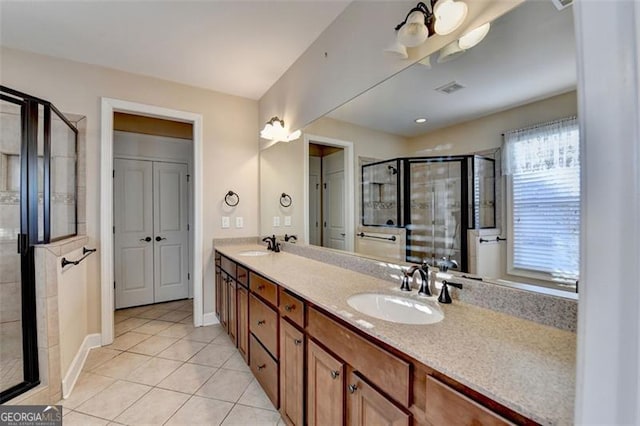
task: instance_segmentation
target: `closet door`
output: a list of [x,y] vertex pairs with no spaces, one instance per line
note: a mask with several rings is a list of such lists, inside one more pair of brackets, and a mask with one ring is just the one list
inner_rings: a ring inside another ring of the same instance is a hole
[[186,164],[154,162],[153,167],[154,183],[153,187],[154,247],[154,256],[155,260],[154,275],[155,303],[188,297],[188,263],[189,259],[188,246],[188,184],[187,179],[188,169]]
[[154,266],[153,188],[152,162],[146,161],[114,159],[114,219],[115,231],[114,258],[115,276],[115,299],[116,309],[154,303]]

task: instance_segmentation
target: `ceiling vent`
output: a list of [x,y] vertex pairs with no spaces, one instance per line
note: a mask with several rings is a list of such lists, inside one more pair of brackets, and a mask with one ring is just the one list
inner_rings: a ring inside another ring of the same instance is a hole
[[435,89],[437,91],[447,94],[451,94],[460,90],[466,87],[454,81],[451,82],[446,84]]
[[566,8],[572,4],[573,2],[573,0],[551,0],[552,2],[558,10],[562,10]]

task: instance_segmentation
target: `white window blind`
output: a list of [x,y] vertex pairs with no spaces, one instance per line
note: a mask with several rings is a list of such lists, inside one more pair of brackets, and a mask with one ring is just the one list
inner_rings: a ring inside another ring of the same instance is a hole
[[510,175],[511,221],[510,268],[545,274],[555,280],[563,282],[577,280],[579,271],[580,191],[579,142],[577,119],[571,118],[506,134],[503,155],[503,174]]

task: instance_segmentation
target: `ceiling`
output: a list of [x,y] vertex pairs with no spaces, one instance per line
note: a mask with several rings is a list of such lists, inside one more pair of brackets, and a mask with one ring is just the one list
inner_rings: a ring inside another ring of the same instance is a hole
[[350,1],[106,1],[0,1],[0,44],[9,47],[121,70],[258,100],[346,7]]
[[[430,58],[431,68],[415,64],[330,113],[330,117],[369,128],[406,137],[415,137],[433,130],[477,118],[572,90],[576,88],[576,60],[573,18],[571,6],[559,12],[550,0],[528,0],[516,9],[493,22],[490,32],[481,43],[459,56],[444,63],[437,64],[437,53]],[[434,90],[453,81],[461,84],[465,88],[452,94],[445,94]],[[414,119],[424,117],[429,120],[423,124],[415,124]]]

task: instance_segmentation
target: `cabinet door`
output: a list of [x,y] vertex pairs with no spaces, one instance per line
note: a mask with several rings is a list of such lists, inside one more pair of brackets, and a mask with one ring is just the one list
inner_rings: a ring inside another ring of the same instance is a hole
[[348,426],[409,426],[410,422],[410,416],[397,407],[389,400],[370,386],[355,373],[351,373],[348,380],[347,387],[348,397],[347,404]]
[[216,266],[215,271],[215,312],[218,320],[221,320],[221,314],[220,307],[222,302],[221,293],[221,287],[223,284],[221,272],[219,266]]
[[342,425],[344,421],[344,364],[329,354],[311,340],[308,344],[307,361],[307,404],[308,416],[307,421],[309,425]]
[[241,286],[237,286],[237,345],[239,351],[248,364],[249,357],[248,359],[249,352],[248,348],[249,346],[249,323],[248,318],[249,314],[248,301],[248,290]]
[[298,330],[286,320],[281,320],[280,337],[280,408],[282,417],[291,425],[303,426],[304,384],[304,334]]
[[227,327],[228,334],[232,342],[237,346],[237,311],[236,288],[237,288],[235,280],[229,277],[228,284],[228,329]]
[[221,275],[220,298],[220,322],[223,328],[227,331],[228,329],[228,284],[230,279],[226,273],[222,272]]

